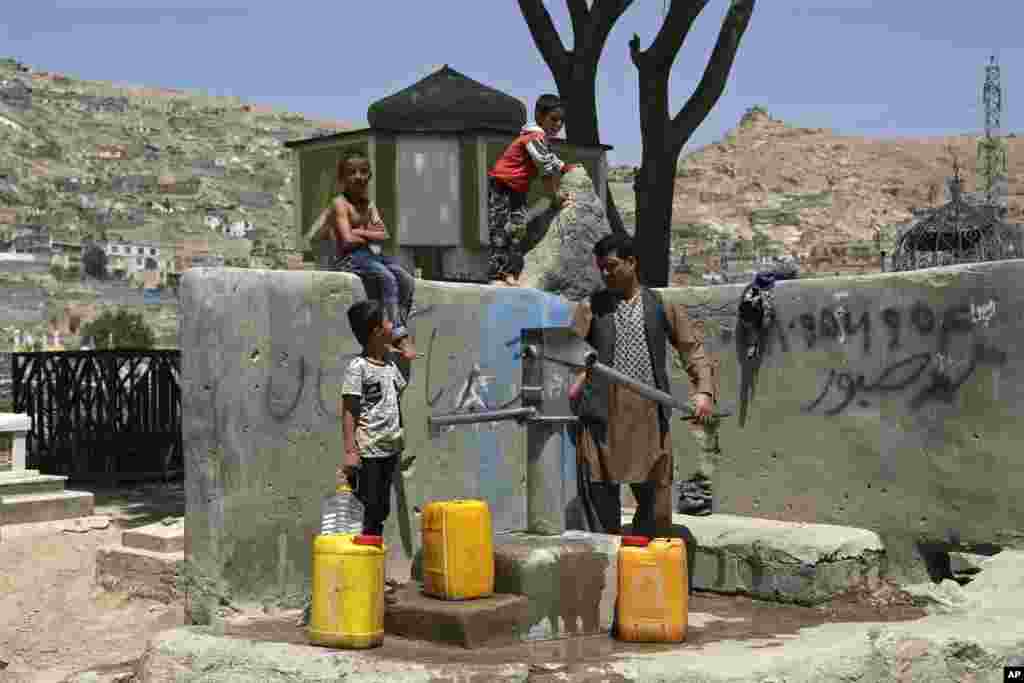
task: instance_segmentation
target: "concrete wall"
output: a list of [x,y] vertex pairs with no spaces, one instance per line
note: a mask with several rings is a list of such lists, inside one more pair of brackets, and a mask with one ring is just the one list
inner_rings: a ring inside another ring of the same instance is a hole
[[[990,543],[1018,547],[1024,542],[1024,505],[1008,484],[1024,472],[1017,445],[1024,432],[1016,417],[1021,393],[1021,300],[1016,283],[1024,273],[1024,262],[1014,261],[894,274],[785,282],[777,285],[776,300],[781,322],[772,332],[773,347],[760,372],[747,426],[740,431],[733,419],[722,429],[723,462],[717,487],[723,512],[797,521],[813,521],[863,527],[878,531],[888,546],[896,575],[915,574],[910,551],[919,541],[951,546]],[[738,298],[741,286],[671,291],[666,296],[708,316],[709,339],[722,359],[723,387],[735,401],[741,379],[731,327],[734,308],[720,309]]]
[[[193,560],[192,575],[206,591],[228,590],[240,598],[291,601],[301,596],[309,576],[310,544],[318,524],[320,501],[333,490],[335,468],[342,454],[337,399],[345,364],[359,351],[345,314],[349,305],[365,295],[357,277],[341,273],[192,269],[184,276],[180,290],[184,441],[188,460],[186,479],[189,557]],[[418,511],[429,500],[477,496],[488,500],[497,532],[525,528],[525,434],[515,423],[455,429],[432,440],[427,431],[427,412],[445,413],[484,400],[491,408],[514,399],[518,390],[516,348],[520,327],[565,325],[571,309],[563,300],[532,290],[513,291],[420,282],[414,326],[418,347],[428,356],[414,364],[412,384],[404,400],[409,453],[417,458],[403,478],[404,500],[397,500],[386,530],[393,555],[411,558],[419,544]],[[476,363],[484,370],[482,379],[466,392],[466,380]]]
[[[1019,444],[1024,440],[1024,424],[1017,417],[1020,394],[1022,308],[1017,284],[1024,275],[1024,262],[1016,261],[905,273],[779,283],[776,295],[779,316],[745,429],[729,418],[722,429],[723,461],[715,484],[719,512],[864,527],[880,532],[889,549],[895,575],[921,575],[912,548],[921,541],[960,545],[983,542],[1024,548],[1024,502],[1012,489],[1024,473]],[[236,599],[294,602],[305,588],[321,498],[330,492],[341,443],[336,401],[344,363],[357,351],[344,311],[364,293],[356,277],[332,273],[193,269],[184,276],[180,292],[184,430],[190,569],[198,597],[231,594]],[[480,496],[490,503],[497,531],[524,527],[524,430],[511,422],[488,428],[459,428],[432,441],[426,429],[426,414],[454,410],[473,364],[480,363],[486,381],[475,392],[491,409],[515,398],[520,377],[515,341],[521,327],[565,324],[571,309],[567,303],[539,292],[420,282],[414,331],[420,352],[404,407],[414,465],[403,477],[404,495],[386,527],[393,558],[412,556],[419,539],[417,510],[428,500]],[[724,402],[736,402],[741,375],[731,328],[740,286],[665,290],[665,298],[689,305],[691,315],[705,320],[709,345],[720,354]],[[674,446],[686,472],[696,449],[679,421],[673,431]],[[680,368],[675,367],[673,392],[683,398],[688,388]]]

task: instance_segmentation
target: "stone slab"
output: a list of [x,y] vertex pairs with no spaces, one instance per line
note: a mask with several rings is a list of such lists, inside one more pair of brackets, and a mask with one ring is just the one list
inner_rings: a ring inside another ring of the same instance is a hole
[[68,477],[53,475],[42,475],[35,471],[22,470],[4,473],[5,476],[0,476],[0,497],[16,495],[63,491]]
[[55,491],[42,493],[20,494],[0,497],[0,524],[16,524],[40,522],[91,516],[94,510],[94,495],[89,492],[67,491]]
[[97,550],[96,561],[96,579],[98,584],[107,590],[124,593],[133,597],[141,597],[165,603],[170,603],[181,597],[177,585],[177,576],[180,566],[184,561],[184,552],[162,553],[136,548],[129,548],[122,546],[106,546]]
[[395,594],[396,602],[387,605],[384,624],[386,633],[412,639],[457,645],[469,649],[507,644],[517,640],[519,630],[526,619],[529,609],[529,600],[525,596],[496,594],[486,598],[461,601],[446,601],[424,595],[420,584],[412,583],[399,588]]
[[122,545],[128,548],[135,548],[160,553],[174,553],[185,552],[185,527],[183,519],[178,519],[172,524],[160,522],[127,530],[122,533]]
[[[694,589],[729,594],[744,594],[761,599],[809,605],[819,604],[854,587],[875,581],[881,576],[885,549],[880,537],[874,531],[833,525],[787,522],[728,514],[714,514],[702,517],[677,514],[672,517],[675,527],[687,527],[694,536],[697,546],[692,571]],[[622,517],[627,533],[634,511],[626,509]]]

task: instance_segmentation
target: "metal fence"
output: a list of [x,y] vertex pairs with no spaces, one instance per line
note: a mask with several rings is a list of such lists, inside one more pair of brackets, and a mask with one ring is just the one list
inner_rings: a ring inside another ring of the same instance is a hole
[[112,351],[77,351],[12,353],[13,411],[28,414],[32,419],[32,428],[27,437],[27,467],[49,474],[64,475],[76,481],[101,481],[115,484],[119,481],[159,478],[165,479],[183,472],[180,379],[180,352],[176,350],[116,350]]

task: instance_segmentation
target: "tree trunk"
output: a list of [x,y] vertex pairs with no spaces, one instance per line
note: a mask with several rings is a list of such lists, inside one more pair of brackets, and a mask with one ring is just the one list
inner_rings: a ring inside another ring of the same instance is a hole
[[668,87],[672,64],[697,17],[710,0],[672,0],[662,26],[649,48],[641,52],[638,35],[634,35],[630,42],[630,54],[639,76],[639,101],[643,155],[640,179],[636,186],[637,206],[635,239],[641,279],[647,286],[662,287],[669,285],[672,205],[674,196],[674,180],[678,158],[685,144],[721,96],[742,36],[749,22],[756,0],[732,0],[709,61],[695,91],[674,118],[669,116]]
[[[668,151],[653,149],[645,144],[643,160],[636,186],[636,229],[634,239],[634,247],[638,257],[639,279],[646,285],[652,287],[668,286],[670,279],[671,225],[675,182],[675,165],[678,155]],[[666,255],[656,258],[652,255]]]
[[[600,143],[596,101],[596,77],[599,60],[611,27],[633,0],[597,0],[589,5],[581,0],[567,0],[573,27],[574,47],[571,51],[565,49],[542,0],[519,0],[520,8],[536,45],[552,74],[560,95],[566,103],[566,140],[572,144],[595,145]],[[606,212],[612,232],[625,233],[624,225],[611,193],[610,185],[606,182]]]

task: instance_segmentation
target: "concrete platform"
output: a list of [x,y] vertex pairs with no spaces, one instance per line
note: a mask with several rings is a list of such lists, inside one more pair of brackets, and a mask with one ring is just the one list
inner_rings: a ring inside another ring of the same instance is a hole
[[[497,593],[522,595],[528,598],[529,606],[519,636],[520,640],[537,641],[576,636],[607,634],[611,630],[618,581],[617,560],[620,537],[575,531],[569,531],[560,536],[540,536],[517,532],[494,534],[495,569],[495,589]],[[412,570],[414,580],[422,582],[421,556],[417,553]]]
[[[685,526],[691,531],[698,545],[692,569],[694,589],[729,594],[743,594],[766,600],[807,605],[819,604],[854,587],[874,582],[881,576],[885,550],[880,537],[870,530],[830,525],[787,522],[724,514],[699,517],[677,514],[672,518],[677,530]],[[634,510],[624,510],[623,522],[627,534]]]
[[525,596],[496,594],[486,598],[461,601],[446,601],[424,595],[420,584],[406,584],[395,592],[396,603],[387,605],[384,624],[386,633],[416,640],[444,643],[469,649],[504,645],[518,640],[519,631],[528,614],[529,601]]
[[178,572],[184,561],[184,520],[175,520],[172,524],[158,523],[124,531],[122,535],[122,544],[98,549],[96,559],[96,579],[98,584],[108,590],[168,603],[181,597],[177,583]]
[[518,533],[499,534],[495,536],[495,588],[498,592],[525,595],[529,600],[529,610],[521,638],[525,640],[546,640],[574,636],[605,634],[610,632],[614,615],[618,576],[617,557],[620,539],[615,536],[569,531],[560,536],[547,537]]
[[[528,598],[529,606],[519,636],[520,640],[537,641],[609,633],[612,625],[617,587],[617,556],[620,539],[616,536],[569,531],[560,536],[540,536],[517,532],[496,534],[494,538],[495,566],[495,589],[497,593],[522,595]],[[423,581],[418,557],[413,566],[413,575],[416,580]]]
[[56,490],[39,493],[26,493],[0,496],[0,524],[24,524],[91,516],[94,511],[94,495],[88,492]]

